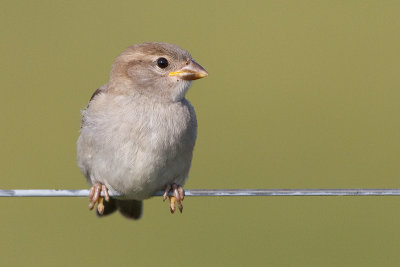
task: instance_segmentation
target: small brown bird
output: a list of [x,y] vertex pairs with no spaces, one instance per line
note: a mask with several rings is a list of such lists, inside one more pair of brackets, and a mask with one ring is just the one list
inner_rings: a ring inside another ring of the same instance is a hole
[[[175,213],[175,200],[181,213],[184,196],[183,186],[188,176],[197,133],[197,124],[195,112],[185,95],[193,80],[209,75],[204,68],[194,61],[188,52],[172,44],[154,42],[134,45],[129,47],[116,58],[111,70],[109,82],[94,92],[86,109],[82,111],[82,125],[77,145],[78,166],[92,187],[90,191],[90,210],[97,204],[97,214],[101,216],[109,214],[118,209],[126,218],[139,219],[142,213],[142,200],[149,198],[157,191],[164,190],[163,200],[167,198],[169,191],[173,189],[173,197],[170,197],[170,212]],[[110,199],[109,192],[124,196]],[[105,199],[100,196],[101,191]]]

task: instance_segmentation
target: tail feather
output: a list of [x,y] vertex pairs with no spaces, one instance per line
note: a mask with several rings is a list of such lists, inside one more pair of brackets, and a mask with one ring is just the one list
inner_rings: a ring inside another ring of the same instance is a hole
[[110,198],[110,200],[108,202],[106,201],[103,202],[104,206],[104,210],[103,214],[99,214],[99,213],[96,208],[96,212],[97,216],[101,217],[106,216],[110,214],[111,214],[117,210],[117,200],[112,198]]
[[133,219],[135,220],[140,218],[142,214],[143,204],[142,206],[142,201],[136,200],[117,200],[117,207],[121,214],[125,217],[129,219]]
[[133,219],[135,220],[140,218],[142,214],[142,207],[143,209],[142,201],[134,200],[123,200],[110,198],[109,202],[105,201],[103,202],[104,206],[104,210],[103,214],[98,214],[100,213],[96,210],[97,217],[101,217],[106,216],[113,213],[114,212],[118,209],[123,216],[129,219]]

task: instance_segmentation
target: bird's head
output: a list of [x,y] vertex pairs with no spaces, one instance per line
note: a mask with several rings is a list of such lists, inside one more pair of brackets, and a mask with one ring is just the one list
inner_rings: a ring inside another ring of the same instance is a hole
[[208,75],[205,69],[192,59],[191,55],[187,51],[182,49],[175,45],[162,43],[145,43],[136,45],[129,47],[117,57],[111,70],[109,88],[117,92],[122,93],[136,92],[157,99],[167,101],[180,101],[185,95],[193,80],[202,78]]

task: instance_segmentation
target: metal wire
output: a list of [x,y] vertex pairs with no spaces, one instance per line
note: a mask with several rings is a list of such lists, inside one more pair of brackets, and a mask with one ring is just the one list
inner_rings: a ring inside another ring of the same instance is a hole
[[[195,196],[199,197],[226,196],[400,196],[400,189],[189,189],[185,191],[185,196]],[[22,190],[18,189],[16,190],[0,190],[0,197],[88,197],[89,190],[66,190],[44,189],[32,189]],[[160,191],[154,194],[154,196],[162,196],[164,192]],[[110,193],[110,196],[120,196],[115,194]]]

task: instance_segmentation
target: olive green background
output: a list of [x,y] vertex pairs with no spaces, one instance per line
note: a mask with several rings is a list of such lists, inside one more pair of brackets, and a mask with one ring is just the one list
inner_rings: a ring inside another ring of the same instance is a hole
[[[198,113],[199,129],[193,164],[186,188],[400,188],[400,128],[399,124],[400,106],[400,1],[55,1],[2,1],[0,10],[0,125],[0,185],[1,189],[36,188],[79,189],[88,187],[76,164],[76,142],[80,126],[80,110],[85,107],[93,91],[106,82],[113,59],[129,45],[146,41],[160,41],[174,43],[190,51],[193,57],[210,72],[207,78],[195,82],[187,95]],[[187,198],[184,202],[184,213],[171,216],[167,204],[156,198],[145,201],[143,218],[135,222],[124,219],[118,214],[102,219],[89,212],[87,198],[0,198],[0,257],[2,266],[322,266],[396,266],[400,260],[400,197],[317,197]]]

